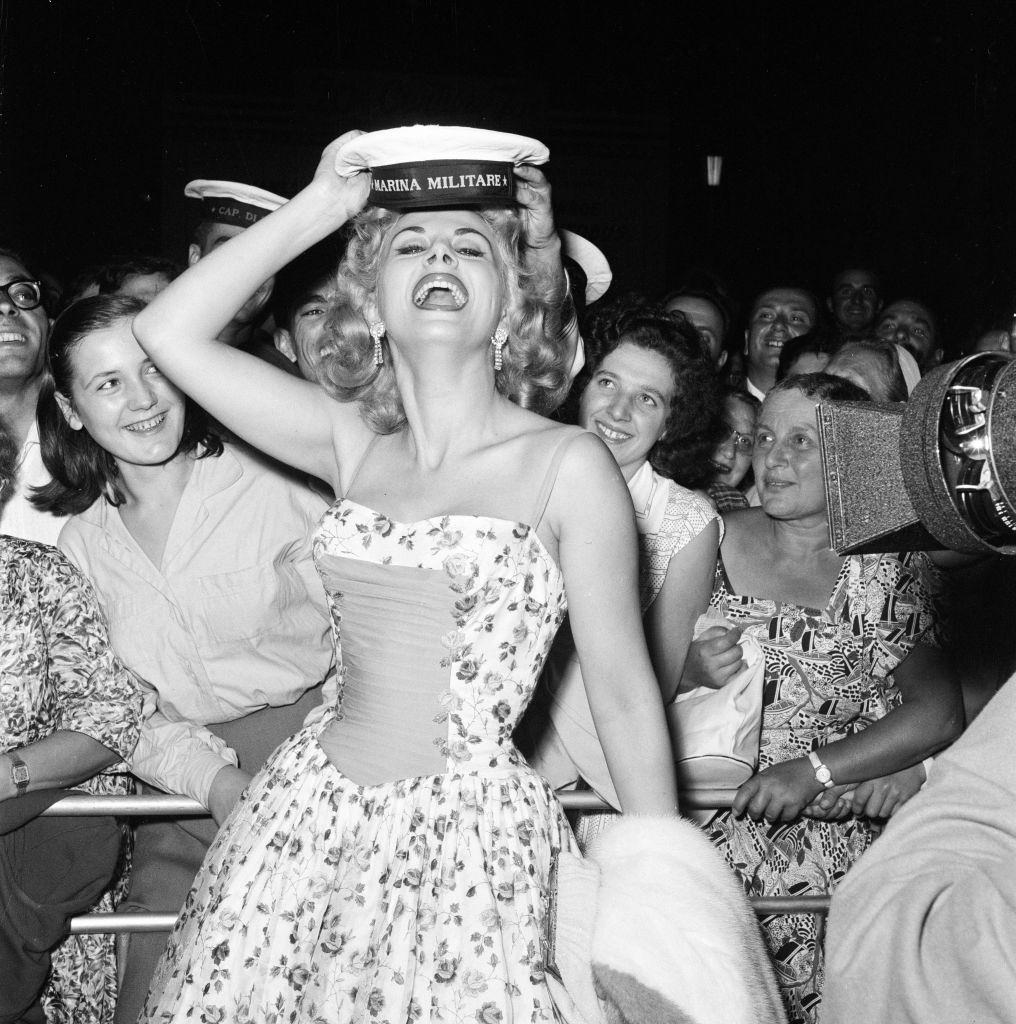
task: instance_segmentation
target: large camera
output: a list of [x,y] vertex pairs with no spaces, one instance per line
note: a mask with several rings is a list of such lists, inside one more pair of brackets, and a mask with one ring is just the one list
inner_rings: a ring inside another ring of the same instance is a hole
[[820,405],[818,412],[828,508],[831,545],[839,554],[901,550],[950,549],[963,552],[1016,555],[1016,357],[994,352],[977,354],[932,370],[921,380],[907,404],[838,403]]

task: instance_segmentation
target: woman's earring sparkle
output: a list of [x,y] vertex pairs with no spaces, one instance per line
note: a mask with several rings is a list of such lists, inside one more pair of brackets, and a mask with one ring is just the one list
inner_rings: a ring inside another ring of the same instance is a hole
[[502,350],[508,339],[508,328],[504,323],[500,323],[496,329],[494,334],[491,339],[491,343],[494,348],[494,367],[495,371],[500,371],[503,365]]
[[374,355],[375,365],[379,367],[383,364],[383,356],[381,340],[386,332],[386,327],[383,321],[378,320],[369,324],[369,331],[374,343]]

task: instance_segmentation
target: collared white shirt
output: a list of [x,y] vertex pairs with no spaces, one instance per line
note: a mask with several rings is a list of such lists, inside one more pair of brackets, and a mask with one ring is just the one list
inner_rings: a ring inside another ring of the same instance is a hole
[[767,392],[763,392],[753,384],[749,376],[745,375],[745,384],[747,392],[757,398],[760,402],[765,399]]
[[628,486],[634,508],[638,533],[642,536],[660,533],[669,493],[669,482],[655,472],[649,462],[645,461],[628,482]]
[[28,434],[19,454],[13,493],[0,512],[0,533],[23,538],[55,546],[62,528],[68,518],[39,510],[29,500],[33,487],[45,485],[51,481],[51,477],[42,460],[37,422],[33,418]]
[[324,590],[311,557],[312,534],[328,502],[239,446],[228,444],[221,456],[196,459],[173,520],[160,567],[153,564],[128,531],[117,509],[102,499],[66,523],[59,546],[92,579],[109,624],[113,650],[149,686],[141,735],[130,765],[136,776],[164,790],[189,796],[205,804],[214,776],[225,764],[236,764],[235,754],[204,725],[236,720],[264,707],[290,705],[327,676],[332,660],[330,621]]

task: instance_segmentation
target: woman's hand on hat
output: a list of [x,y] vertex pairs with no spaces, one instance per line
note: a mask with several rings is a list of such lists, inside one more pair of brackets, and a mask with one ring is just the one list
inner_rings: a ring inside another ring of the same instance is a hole
[[816,780],[813,766],[808,758],[802,757],[775,764],[748,779],[738,790],[731,806],[734,816],[738,818],[746,815],[756,821],[788,822],[796,819],[815,798],[822,787]]
[[371,175],[368,170],[357,169],[351,174],[342,174],[343,164],[338,155],[342,147],[351,140],[365,134],[358,130],[352,130],[335,139],[324,150],[314,175],[314,182],[326,186],[346,215],[346,220],[356,216],[366,205],[371,185]]
[[545,174],[535,166],[523,164],[515,167],[515,196],[521,212],[528,247],[535,250],[552,249],[554,257],[559,257],[561,242],[555,226],[551,201],[551,186]]

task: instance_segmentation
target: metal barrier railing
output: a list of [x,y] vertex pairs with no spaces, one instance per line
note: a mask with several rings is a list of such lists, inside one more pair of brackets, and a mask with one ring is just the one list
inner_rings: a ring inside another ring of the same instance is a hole
[[[42,814],[59,816],[172,817],[207,817],[209,813],[201,803],[184,797],[160,795],[130,796],[94,796],[82,794],[65,797],[48,807]],[[85,914],[71,920],[71,934],[169,931],[173,927],[177,915],[165,913]],[[750,903],[758,916],[804,913],[826,915],[829,907],[829,896],[778,896],[774,897],[753,897]],[[736,790],[720,789],[685,790],[681,794],[681,807],[691,810],[717,810],[729,808]],[[612,812],[612,808],[593,792],[558,792],[558,796],[565,810],[585,812]]]

